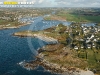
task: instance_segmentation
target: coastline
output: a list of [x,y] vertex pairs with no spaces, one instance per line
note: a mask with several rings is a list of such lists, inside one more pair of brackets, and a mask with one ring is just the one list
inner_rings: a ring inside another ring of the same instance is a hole
[[5,26],[7,25],[0,26],[0,30],[7,29],[14,29],[19,28],[23,26],[25,26],[30,24],[32,23],[26,23],[16,26]]
[[30,30],[29,32],[27,31],[28,32],[24,34],[20,32],[14,33],[13,36],[24,37],[32,37],[37,38],[43,41],[47,42],[51,42],[56,44],[57,42],[58,44],[58,40],[51,37],[46,37],[48,36],[38,33],[39,34],[34,33],[36,34],[30,33]]
[[[53,46],[55,46],[57,47],[57,48],[54,48],[54,51],[53,48],[47,48],[45,47],[47,46],[41,47],[43,48],[38,49],[38,56],[37,54],[36,59],[28,62],[20,63],[19,65],[27,69],[28,70],[33,70],[37,68],[38,66],[42,66],[44,68],[48,71],[50,71],[50,72],[55,74],[55,73],[60,74],[67,73],[65,74],[74,75],[79,75],[77,74],[81,75],[83,75],[79,73],[83,72],[81,73],[88,72],[88,71],[83,70],[79,68],[71,66],[66,66],[60,65],[56,63],[51,62],[44,58],[45,56],[49,56],[48,55],[41,53],[46,51],[49,52],[54,52],[55,50],[55,49],[56,49],[59,47],[61,46],[56,43],[52,45]],[[24,36],[24,34],[19,32],[20,33],[14,33],[13,36],[24,37],[29,37],[30,36],[31,37],[38,38],[42,40],[48,42],[52,42],[56,40],[54,38],[52,38],[52,41],[50,36],[49,38],[44,35],[38,34],[34,33],[36,34],[31,34],[33,33],[29,34],[30,32],[31,31],[26,31],[28,32],[26,35],[26,32]],[[66,53],[64,52],[66,56],[67,52]],[[70,54],[70,53],[71,52],[67,53]],[[57,46],[55,45],[58,45],[58,47]],[[92,71],[91,72],[92,74]]]
[[[52,42],[52,44],[47,44],[49,45],[44,46],[38,50],[38,55],[36,56],[36,60],[33,60],[28,62],[24,62],[24,64],[20,64],[18,65],[22,66],[28,70],[33,70],[37,68],[37,66],[41,66],[53,73],[61,73],[61,74],[65,73],[72,75],[83,75],[85,73],[86,73],[85,75],[93,75],[95,74],[91,71],[85,69],[88,68],[87,65],[88,64],[86,60],[79,58],[74,54],[76,54],[75,50],[71,50],[70,48],[65,46],[65,45],[60,42],[59,41],[59,44],[57,40],[60,38],[56,39],[54,38],[57,37],[56,33],[57,34],[58,33],[54,31],[53,33],[53,29],[56,27],[52,28],[49,28],[45,30],[41,31],[23,31],[14,33],[13,36],[24,37],[29,37],[38,38],[44,41],[48,42]],[[51,36],[49,32],[51,32],[52,30],[52,35],[52,36]],[[58,37],[59,36],[63,37],[60,35],[59,33]],[[54,35],[56,36],[54,37],[52,37]],[[88,73],[89,71],[90,73],[90,74]],[[46,32],[48,31],[48,33]]]
[[38,66],[42,66],[45,70],[50,72],[54,74],[68,75],[84,75],[82,74],[87,75],[93,75],[95,74],[91,71],[87,70],[83,70],[79,68],[75,67],[65,67],[61,65],[54,63],[50,62],[44,58],[45,55],[40,52],[42,52],[40,48],[38,51],[39,54],[37,55],[35,60],[31,61],[18,64],[19,65],[28,70],[35,70]]

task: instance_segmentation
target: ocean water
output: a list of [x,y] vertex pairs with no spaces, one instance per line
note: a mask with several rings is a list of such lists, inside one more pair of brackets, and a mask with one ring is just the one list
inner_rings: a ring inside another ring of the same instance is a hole
[[60,23],[62,23],[66,25],[70,25],[71,24],[70,22],[54,21],[47,21],[43,20],[43,17],[36,17],[38,18],[30,19],[34,21],[33,23],[32,21],[32,24],[25,26],[22,27],[17,29],[10,29],[0,30],[0,75],[56,75],[44,70],[42,67],[39,67],[35,70],[29,71],[23,68],[16,63],[18,63],[24,60],[28,61],[36,59],[34,57],[34,55],[36,55],[37,49],[47,44],[47,43],[39,39],[35,38],[28,37],[26,38],[27,37],[22,38],[13,36],[12,34],[19,31],[28,30],[34,30],[32,31],[42,30],[56,25]]
[[[22,27],[17,29],[10,29],[0,30],[0,75],[56,75],[54,74],[49,73],[51,72],[46,71],[41,67],[40,67],[35,70],[29,71],[23,68],[16,63],[18,63],[24,60],[28,61],[33,60],[34,60],[34,54],[35,54],[37,49],[47,44],[45,43],[47,42],[43,42],[43,41],[36,38],[30,38],[32,37],[24,38],[26,37],[22,38],[16,37],[12,35],[14,33],[19,31],[28,30],[35,30],[33,31],[42,30],[58,24],[62,22],[58,21],[44,21],[42,17],[38,17],[34,19],[33,18],[34,22],[32,24],[25,26]],[[66,22],[67,25],[68,23],[68,25],[71,23]]]

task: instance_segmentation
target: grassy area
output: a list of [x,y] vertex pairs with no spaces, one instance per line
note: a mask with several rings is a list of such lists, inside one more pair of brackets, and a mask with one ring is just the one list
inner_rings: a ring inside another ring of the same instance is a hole
[[[68,67],[68,66],[70,67],[74,66],[75,67],[81,68],[83,69],[88,67],[89,68],[93,69],[100,70],[100,67],[98,67],[100,64],[100,62],[96,62],[100,60],[100,51],[95,49],[83,49],[76,51],[72,49],[71,51],[70,48],[65,45],[64,42],[66,43],[66,39],[69,35],[65,32],[66,28],[66,27],[60,24],[57,26],[53,27],[40,31],[35,31],[37,32],[33,31],[23,31],[18,33],[21,33],[22,35],[26,34],[24,35],[29,34],[40,34],[44,35],[48,37],[52,37],[56,39],[58,39],[59,43],[58,45],[49,45],[45,46],[46,51],[42,52],[45,56],[45,59],[49,61],[50,62],[54,63]],[[64,48],[64,46],[65,47],[65,51]]]
[[[77,54],[80,54],[79,57],[85,59],[86,59],[88,63],[88,68],[93,69],[99,70],[97,72],[99,75],[100,73],[100,67],[97,66],[100,66],[100,62],[97,61],[100,61],[100,51],[99,51],[95,49],[87,49],[86,52],[83,52],[82,51]],[[86,58],[86,56],[85,58],[86,54],[87,52],[87,59]]]
[[87,50],[87,59],[89,60],[87,60],[89,64],[90,67],[94,66],[94,65],[96,62],[95,56],[93,50]]
[[55,20],[66,21],[66,17],[61,16],[63,17],[55,15],[51,15],[43,18],[45,19],[43,20]]
[[62,17],[66,17],[67,22],[68,21],[81,22],[100,22],[100,16],[84,16],[86,15],[82,16],[84,15],[72,14],[68,13],[66,14],[58,14],[58,16]]
[[34,34],[40,34],[44,35],[48,37],[51,37],[56,39],[60,42],[66,41],[66,37],[69,37],[67,36],[69,35],[64,32],[65,31],[67,27],[65,26],[60,26],[56,27],[52,27],[44,30],[38,31],[24,31],[18,32],[16,33],[21,35]]
[[57,19],[55,20],[61,19],[59,20],[64,19],[68,21],[81,22],[96,22],[100,23],[100,18],[99,11],[96,11],[92,9],[90,12],[90,10],[86,10],[82,9],[84,10],[80,9],[71,9],[67,10],[69,9],[65,10],[67,9],[61,9],[63,10],[59,10],[54,14],[45,18],[47,20],[53,20]]
[[[80,68],[84,69],[87,65],[87,63],[82,59],[77,58],[75,54],[75,51],[74,50],[70,50],[70,49],[66,47],[65,51],[63,48],[65,47],[65,46],[61,44],[57,44],[59,45],[55,51],[49,52],[47,48],[46,51],[42,52],[45,56],[44,58],[50,62],[61,65],[61,66],[68,67],[73,67],[71,66]],[[53,46],[52,45],[50,46],[49,47],[49,48]],[[45,46],[46,47],[49,45]]]
[[16,21],[16,20],[12,22],[13,21],[3,20],[0,19],[0,25],[6,25],[10,24],[10,26],[16,26],[20,24],[22,24],[17,22],[19,21]]

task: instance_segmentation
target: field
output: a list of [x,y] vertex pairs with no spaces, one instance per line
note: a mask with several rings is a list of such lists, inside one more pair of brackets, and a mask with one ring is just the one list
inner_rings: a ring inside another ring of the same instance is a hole
[[68,14],[70,13],[66,14],[58,14],[58,16],[65,17],[66,17],[67,22],[68,21],[79,22],[100,22],[100,16],[87,16],[74,14]]
[[[82,9],[76,8],[78,9],[71,8],[73,9],[61,9],[63,10],[59,9],[60,10],[56,11],[56,13],[50,16],[45,17],[45,20],[59,20],[57,19],[62,20],[64,20],[74,22],[93,22],[100,23],[100,12],[99,14],[100,10],[96,10],[92,9],[90,10],[91,9],[86,10],[88,9]],[[55,17],[57,18],[52,18]]]

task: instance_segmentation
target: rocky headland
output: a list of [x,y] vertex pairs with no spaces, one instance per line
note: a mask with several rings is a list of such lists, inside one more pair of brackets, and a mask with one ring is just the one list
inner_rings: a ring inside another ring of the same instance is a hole
[[[64,26],[60,26],[62,25],[55,27],[53,27],[40,31],[27,31],[17,32],[13,34],[14,36],[25,37],[29,37],[38,38],[44,41],[49,42],[54,42],[49,44],[48,44],[37,50],[38,52],[38,56],[37,54],[36,59],[28,62],[20,62],[19,65],[20,65],[28,70],[33,70],[37,68],[38,66],[42,66],[43,67],[47,70],[53,73],[56,73],[64,75],[93,75],[95,74],[91,71],[90,71],[87,69],[85,68],[88,68],[88,61],[87,63],[86,59],[79,58],[77,55],[77,51],[76,51],[72,49],[68,46],[66,46],[66,37],[69,35],[66,35],[66,27]],[[62,28],[60,30],[61,31],[57,31],[60,29],[59,28]]]

